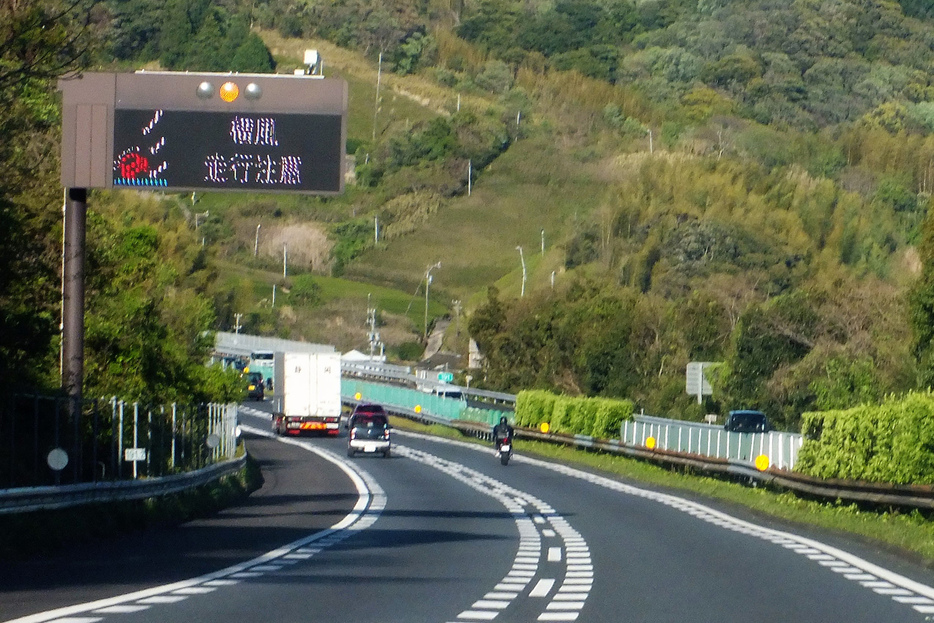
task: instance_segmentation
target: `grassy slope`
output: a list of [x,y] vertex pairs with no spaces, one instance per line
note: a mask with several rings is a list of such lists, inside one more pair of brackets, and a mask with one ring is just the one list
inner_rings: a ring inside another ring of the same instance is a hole
[[[385,282],[404,281],[436,261],[443,262],[432,285],[453,297],[469,300],[471,296],[491,283],[504,279],[499,285],[510,296],[519,295],[522,269],[516,246],[522,246],[530,279],[536,278],[539,286],[545,284],[552,270],[561,271],[564,251],[556,247],[575,228],[575,221],[596,207],[601,198],[601,188],[587,165],[568,166],[569,154],[557,147],[555,138],[549,132],[537,131],[530,137],[519,140],[487,170],[481,172],[470,196],[453,199],[415,235],[391,241],[366,254],[348,270],[348,275],[358,279]],[[546,255],[541,257],[541,229],[545,229]]]
[[[503,280],[498,284],[508,295],[518,295],[521,287],[521,268],[516,245],[522,245],[528,270],[527,288],[547,286],[552,271],[561,271],[564,253],[558,247],[573,231],[577,222],[599,205],[603,191],[596,174],[596,165],[574,155],[577,146],[564,140],[557,131],[535,127],[533,120],[525,127],[529,135],[516,142],[486,170],[478,172],[471,196],[452,198],[419,232],[387,242],[359,257],[345,272],[349,279],[389,285],[410,292],[424,276],[425,268],[441,260],[442,268],[433,272],[432,290],[448,308],[453,297],[470,302],[491,283]],[[326,73],[347,79],[350,87],[349,137],[367,140],[372,136],[376,67],[360,55],[323,41],[284,39],[272,32],[264,32],[262,36],[282,64],[297,63],[303,49],[316,46],[325,58]],[[378,126],[381,131],[387,123],[410,124],[453,109],[458,93],[419,76],[400,76],[384,72],[382,78],[383,94]],[[492,101],[479,96],[462,94],[461,105],[484,113]],[[541,257],[541,229],[545,229],[546,255]]]

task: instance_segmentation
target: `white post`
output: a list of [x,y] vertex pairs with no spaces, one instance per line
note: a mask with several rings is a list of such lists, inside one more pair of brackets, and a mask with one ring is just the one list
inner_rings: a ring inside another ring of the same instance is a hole
[[272,307],[274,308],[276,300],[276,291],[277,285],[273,283],[272,298]]
[[654,154],[653,141],[653,134],[651,128],[648,129],[649,142],[650,154]]
[[[138,445],[138,403],[134,403],[134,410],[133,433],[133,444],[134,452]],[[133,476],[134,480],[137,479],[138,473],[138,461],[134,460],[133,462]]]
[[374,216],[375,223],[374,230],[374,244],[378,244],[379,236],[379,231],[378,214]]
[[283,278],[287,278],[287,245],[285,242],[283,245]]
[[124,450],[123,446],[124,424],[124,402],[120,400],[119,407],[119,417],[118,448],[118,476],[122,478],[122,467],[124,460],[123,456]]
[[472,192],[472,162],[470,159],[468,162],[468,196],[471,196]]
[[254,247],[254,256],[255,258],[258,254],[258,239],[260,231],[261,225],[261,223],[257,225],[256,229]]
[[541,252],[542,256],[544,255],[545,245],[545,232],[544,228],[542,229],[541,230]]
[[177,409],[177,405],[173,401],[172,406],[172,424],[171,428],[172,432],[170,469],[174,470],[175,466],[176,442],[176,429]]
[[461,107],[461,95],[459,94],[458,93],[457,100],[456,110],[459,112]]
[[517,246],[516,249],[519,251],[522,270],[522,279],[521,292],[520,296],[524,297],[525,288],[526,280],[526,264],[525,266],[523,251],[521,246]]

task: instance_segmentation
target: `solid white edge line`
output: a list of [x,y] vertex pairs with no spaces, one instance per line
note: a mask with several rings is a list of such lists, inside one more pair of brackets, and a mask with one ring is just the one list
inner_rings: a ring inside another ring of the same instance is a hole
[[[746,521],[696,502],[673,495],[633,486],[625,483],[563,465],[521,455],[514,455],[512,460],[524,463],[541,466],[573,477],[577,477],[596,485],[630,495],[637,495],[661,503],[668,502],[672,508],[685,512],[689,509],[694,512],[688,514],[705,513],[710,517],[699,517],[699,519],[715,525],[710,519],[718,519],[727,521],[733,525],[754,531],[756,538],[768,536],[790,540],[812,550],[798,552],[802,554],[822,552],[833,556],[861,570],[921,595],[934,599],[934,587],[926,585],[879,566],[859,557],[829,545],[792,533],[771,529]],[[461,441],[402,431],[401,434],[444,444],[456,445],[478,451],[484,451],[488,448]],[[614,487],[607,487],[601,482],[612,483]]]
[[340,531],[356,521],[367,507],[371,493],[363,479],[346,464],[312,446],[287,438],[280,438],[267,431],[241,424],[242,430],[305,449],[336,465],[350,478],[358,492],[358,499],[352,511],[341,520],[329,528],[313,534],[261,555],[251,560],[194,578],[113,597],[60,608],[9,620],[4,623],[44,623],[57,619],[159,595],[198,585],[208,581],[223,578],[277,558],[289,553],[298,548]]

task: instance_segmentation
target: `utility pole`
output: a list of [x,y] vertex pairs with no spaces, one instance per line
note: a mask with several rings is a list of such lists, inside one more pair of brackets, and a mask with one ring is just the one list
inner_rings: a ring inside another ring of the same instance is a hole
[[541,230],[541,252],[542,256],[544,255],[545,245],[545,231],[543,227]]
[[242,313],[235,313],[235,334],[239,334],[242,325],[241,324],[241,319],[243,315]]
[[376,87],[376,93],[374,107],[372,139],[375,143],[377,131],[377,119],[379,107],[380,96],[381,76],[382,54],[380,51],[378,63],[378,71]]
[[432,281],[431,271],[442,266],[440,261],[435,264],[428,267],[426,271],[425,303],[424,326],[424,338],[427,344],[428,315],[429,297],[429,287]]

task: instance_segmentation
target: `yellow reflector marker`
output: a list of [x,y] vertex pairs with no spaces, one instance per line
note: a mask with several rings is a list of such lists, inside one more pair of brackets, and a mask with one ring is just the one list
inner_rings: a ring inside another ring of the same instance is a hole
[[550,425],[548,422],[544,422],[540,424],[540,429],[542,433],[548,433],[550,429]]
[[362,395],[360,392],[356,392],[354,396],[354,399],[359,401],[362,397]]
[[421,405],[416,405],[414,408],[415,413],[421,413],[422,407],[421,409]]
[[655,449],[656,445],[656,440],[655,438],[650,436],[646,439],[645,444],[646,447],[651,450]]
[[230,103],[237,99],[239,92],[239,88],[234,82],[225,82],[220,89],[220,96],[223,101]]
[[755,462],[756,468],[760,471],[766,471],[770,466],[770,458],[766,455],[763,454],[756,457]]

